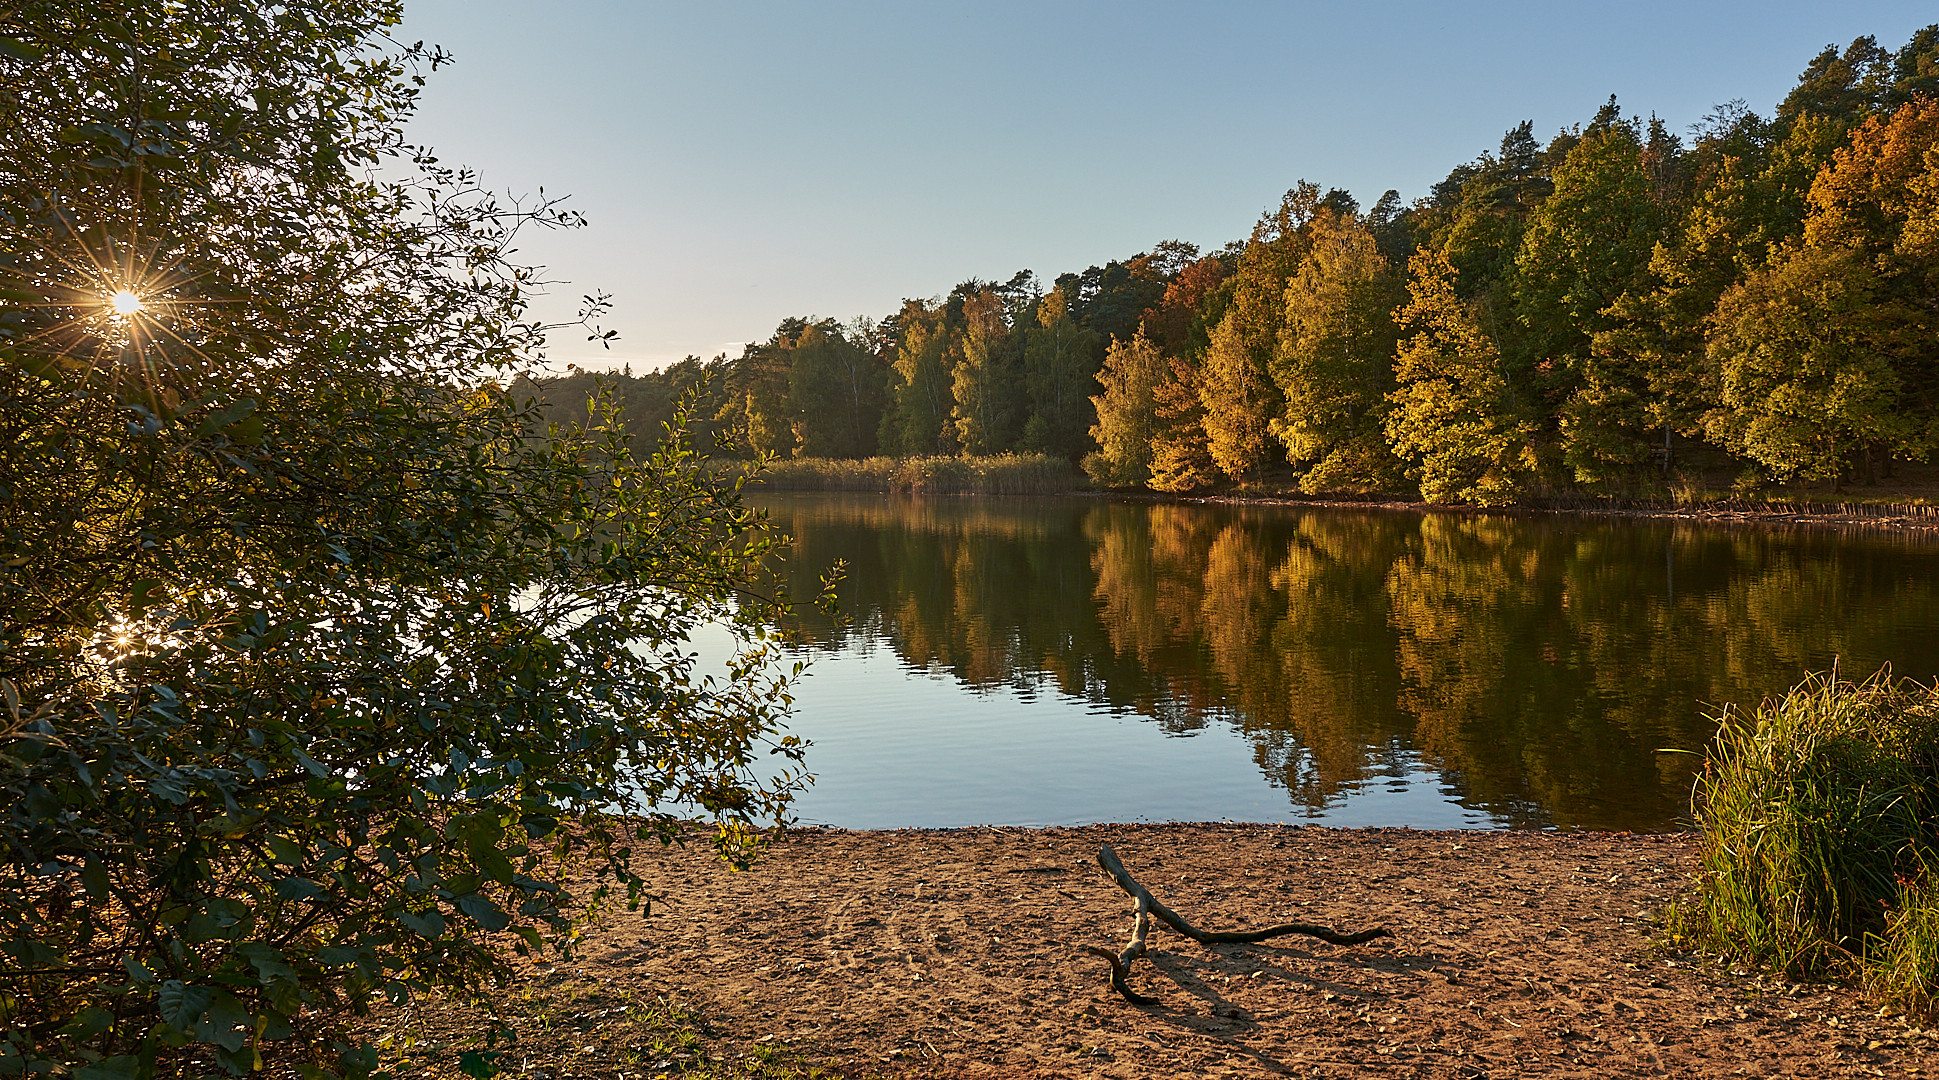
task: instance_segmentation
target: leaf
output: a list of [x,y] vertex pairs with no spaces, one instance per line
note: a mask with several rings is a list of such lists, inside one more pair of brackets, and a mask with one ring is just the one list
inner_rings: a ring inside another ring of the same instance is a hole
[[434,909],[421,913],[415,913],[401,910],[398,914],[399,921],[408,928],[428,939],[437,939],[445,933],[446,925],[443,916]]
[[197,1026],[196,1037],[201,1041],[222,1047],[232,1052],[242,1050],[254,1028],[254,1018],[235,996],[223,993],[216,996],[206,1013],[205,1019]]
[[257,402],[250,398],[243,398],[226,408],[205,418],[196,430],[197,437],[207,437],[253,414],[257,408]]
[[40,59],[43,51],[38,48],[12,38],[0,37],[0,56],[4,56],[25,61],[36,61]]
[[300,843],[283,836],[273,835],[266,838],[266,843],[271,855],[277,862],[291,866],[300,866],[304,860],[307,851]]
[[49,967],[65,966],[69,961],[65,954],[41,941],[34,939],[19,938],[0,944],[0,950],[16,958],[22,968]]
[[85,857],[81,873],[81,880],[85,891],[90,899],[98,903],[108,900],[110,881],[100,859],[97,854],[91,852]]
[[357,962],[368,954],[368,949],[364,947],[340,945],[328,945],[318,950],[316,959],[323,964],[330,966],[346,966]]
[[290,876],[277,879],[274,884],[275,891],[279,898],[286,900],[313,900],[326,895],[325,890],[315,882],[309,879],[297,876]]
[[106,1059],[98,1063],[77,1068],[72,1074],[75,1080],[136,1080],[141,1074],[141,1062],[139,1057],[134,1055],[121,1055]]
[[279,979],[293,981],[297,980],[297,973],[286,963],[281,951],[263,942],[245,942],[234,949],[235,953],[254,966],[264,983]]
[[510,885],[516,876],[516,870],[504,853],[495,847],[487,847],[475,852],[475,861],[482,872],[491,880]]
[[459,910],[477,922],[487,931],[494,932],[503,930],[511,924],[511,917],[487,897],[474,892],[461,895],[454,900]]
[[66,1025],[61,1030],[61,1035],[78,1040],[87,1040],[111,1027],[114,1019],[113,1014],[97,1006],[90,1006],[83,1009]]
[[162,1019],[177,1030],[186,1033],[190,1031],[214,999],[214,993],[210,988],[189,986],[178,980],[166,980],[157,992],[158,1011]]
[[309,755],[301,748],[292,743],[289,747],[291,754],[305,770],[320,778],[329,778],[329,771]]
[[166,601],[165,583],[159,579],[147,578],[137,580],[131,584],[130,608],[133,615],[140,616],[146,609]]

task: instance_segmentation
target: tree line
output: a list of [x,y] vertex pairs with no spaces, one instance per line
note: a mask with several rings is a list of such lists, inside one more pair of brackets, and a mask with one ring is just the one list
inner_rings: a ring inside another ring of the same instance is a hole
[[[1526,121],[1409,205],[1392,189],[1367,209],[1347,192],[1301,181],[1241,239],[1209,253],[1180,241],[1043,283],[1027,270],[1002,283],[969,279],[941,298],[908,301],[883,319],[790,318],[742,355],[619,380],[618,398],[644,423],[711,372],[704,412],[748,454],[823,457],[1041,452],[1070,457],[1102,485],[1181,491],[1284,475],[1308,493],[1418,490],[1427,500],[1498,504],[1563,490],[1617,495],[1660,487],[1674,460],[1730,461],[1747,487],[1775,481],[1876,480],[1939,445],[1939,337],[1939,25],[1891,51],[1869,36],[1817,55],[1770,117],[1731,101],[1682,135],[1609,103],[1543,144]],[[553,391],[554,401],[576,400],[583,373]]]

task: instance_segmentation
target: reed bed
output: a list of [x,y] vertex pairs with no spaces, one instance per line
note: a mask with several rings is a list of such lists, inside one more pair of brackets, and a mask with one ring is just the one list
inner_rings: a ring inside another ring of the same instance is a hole
[[1671,936],[1791,978],[1847,980],[1862,983],[1899,1008],[1933,1016],[1935,978],[1939,976],[1939,877],[1935,877],[1935,811],[1939,811],[1939,688],[1893,680],[1888,669],[1859,684],[1816,675],[1747,716],[1727,707],[1695,793],[1695,811],[1702,833],[1702,865],[1696,897],[1671,912]]
[[1023,495],[1058,493],[1089,489],[1088,481],[1064,458],[1042,454],[1005,454],[965,458],[940,456],[905,458],[878,457],[865,459],[799,459],[771,461],[750,479],[750,487],[773,491],[834,491],[933,494]]

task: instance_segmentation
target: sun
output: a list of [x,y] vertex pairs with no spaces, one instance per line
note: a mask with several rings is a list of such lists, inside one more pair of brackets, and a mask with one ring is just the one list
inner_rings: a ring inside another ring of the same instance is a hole
[[141,298],[130,290],[125,289],[115,292],[109,301],[112,308],[117,315],[124,317],[138,313],[144,310],[144,304]]

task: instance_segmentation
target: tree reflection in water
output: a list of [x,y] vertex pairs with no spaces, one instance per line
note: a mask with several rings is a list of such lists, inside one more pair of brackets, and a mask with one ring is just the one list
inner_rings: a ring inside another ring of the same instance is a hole
[[1899,674],[1930,679],[1939,663],[1939,543],[1915,534],[1598,519],[1326,508],[1197,506],[1080,498],[994,499],[795,495],[761,500],[798,545],[789,567],[799,596],[835,558],[849,563],[840,598],[846,626],[803,614],[810,647],[837,648],[859,634],[887,643],[907,665],[946,672],[972,687],[1046,690],[1149,719],[1176,734],[1227,723],[1242,732],[1260,769],[1299,806],[1316,809],[1418,757],[1473,807],[1511,824],[1658,830],[1684,817],[1696,758],[1660,748],[1701,749],[1711,733],[1706,714],[1725,702],[1752,703],[1834,663],[1859,676],[1889,661]]

